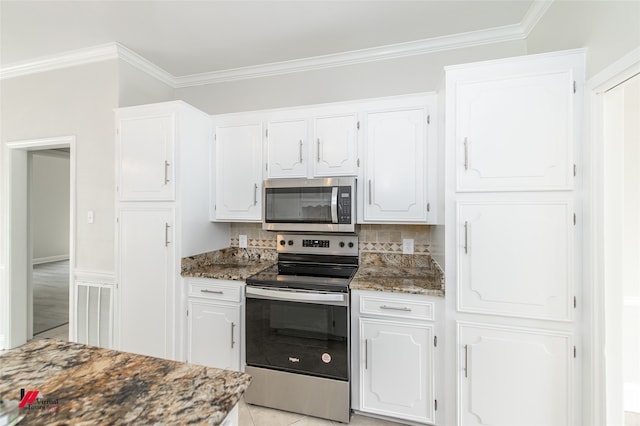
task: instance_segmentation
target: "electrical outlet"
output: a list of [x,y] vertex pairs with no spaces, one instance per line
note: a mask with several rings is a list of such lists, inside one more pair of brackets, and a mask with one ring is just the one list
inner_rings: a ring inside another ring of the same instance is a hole
[[93,210],[89,210],[87,213],[87,223],[89,224],[93,224],[94,222],[94,212]]
[[247,248],[247,235],[239,235],[239,247],[242,248]]
[[414,254],[414,239],[403,239],[403,254]]

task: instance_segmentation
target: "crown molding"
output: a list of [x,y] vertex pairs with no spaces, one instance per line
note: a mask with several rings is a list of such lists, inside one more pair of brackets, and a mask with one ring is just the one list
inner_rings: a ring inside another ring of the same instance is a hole
[[14,64],[0,69],[0,79],[5,79],[59,69],[85,64],[118,58],[118,43],[108,43],[106,44],[71,51],[56,55],[46,56],[32,61]]
[[524,17],[520,24],[521,30],[523,34],[527,37],[552,5],[554,0],[535,0],[530,7]]
[[379,61],[484,45],[525,39],[553,3],[553,0],[534,0],[521,23],[495,28],[364,49],[287,61],[189,75],[176,77],[119,43],[114,42],[64,53],[59,55],[49,56],[32,61],[12,65],[0,69],[0,80],[111,59],[119,59],[152,76],[173,88],[179,88],[264,77]]
[[176,88],[271,76],[290,73],[318,70],[319,69],[386,60],[482,45],[524,39],[525,35],[522,31],[519,24],[497,28],[414,41],[339,53],[260,65],[211,72],[178,77],[176,77]]

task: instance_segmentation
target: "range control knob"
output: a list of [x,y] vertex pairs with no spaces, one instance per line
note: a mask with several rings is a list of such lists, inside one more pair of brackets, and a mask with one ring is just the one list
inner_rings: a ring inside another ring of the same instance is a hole
[[288,245],[290,246],[294,244],[294,241],[292,240],[288,240]]
[[339,245],[341,248],[345,246],[345,243],[344,242],[340,242]]
[[280,242],[279,242],[281,246],[285,246],[286,245],[286,241],[284,240],[280,240]]
[[353,242],[349,242],[348,245],[349,248],[353,248],[354,247],[354,243]]

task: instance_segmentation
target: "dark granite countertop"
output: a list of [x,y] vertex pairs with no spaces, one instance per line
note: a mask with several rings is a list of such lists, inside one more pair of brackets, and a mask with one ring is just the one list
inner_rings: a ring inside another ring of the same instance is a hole
[[428,255],[410,255],[375,253],[363,253],[358,271],[350,284],[351,289],[417,294],[442,297],[445,295],[444,275],[438,264]]
[[187,277],[196,277],[231,280],[244,280],[250,276],[263,270],[273,265],[277,262],[277,255],[275,249],[241,248],[233,247],[181,259],[181,275]]
[[26,405],[20,410],[25,417],[21,424],[65,425],[70,424],[212,424],[219,425],[238,402],[250,383],[250,376],[244,373],[201,366],[62,341],[46,339],[35,341],[15,349],[0,353],[0,395],[6,400],[20,401],[21,388],[27,391],[37,391],[42,398]]

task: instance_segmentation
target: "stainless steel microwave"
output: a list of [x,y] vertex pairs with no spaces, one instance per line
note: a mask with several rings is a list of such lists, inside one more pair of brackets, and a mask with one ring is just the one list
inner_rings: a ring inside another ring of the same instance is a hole
[[356,212],[356,179],[352,177],[338,177],[336,178],[308,179],[273,179],[264,181],[264,216],[263,229],[278,231],[348,232],[355,232]]

